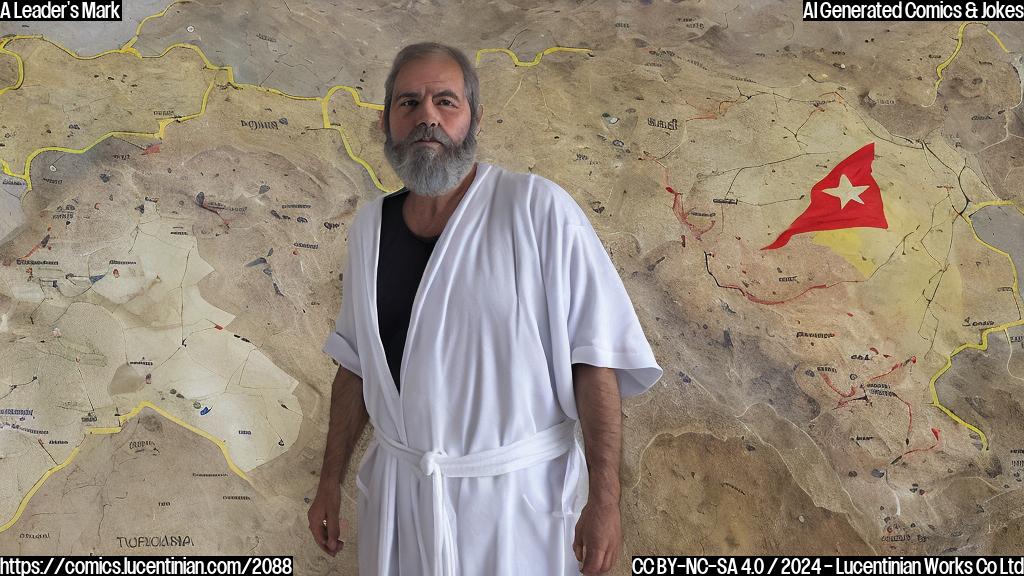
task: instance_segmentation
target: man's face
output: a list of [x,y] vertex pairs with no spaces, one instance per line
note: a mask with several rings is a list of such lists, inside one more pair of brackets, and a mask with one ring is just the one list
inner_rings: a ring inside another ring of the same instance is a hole
[[443,56],[429,56],[406,63],[396,76],[389,114],[390,131],[386,136],[385,153],[391,166],[411,191],[426,196],[439,196],[455,187],[469,171],[475,161],[476,143],[475,136],[470,133],[471,109],[465,97],[463,75],[457,62]]

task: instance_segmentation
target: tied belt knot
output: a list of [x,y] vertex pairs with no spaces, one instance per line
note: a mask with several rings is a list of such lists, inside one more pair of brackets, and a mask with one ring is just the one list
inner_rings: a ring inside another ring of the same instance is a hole
[[[434,576],[456,576],[457,554],[452,524],[448,509],[444,480],[448,477],[479,477],[505,474],[553,459],[569,452],[575,445],[575,420],[570,419],[525,438],[500,447],[461,456],[449,456],[442,450],[418,451],[376,430],[375,438],[386,453],[416,468],[423,476],[431,479],[432,487],[433,563],[430,574]],[[562,497],[563,504],[569,494],[569,487],[565,485]],[[390,540],[390,534],[383,535],[382,542]],[[569,467],[577,466],[571,457]]]
[[442,451],[429,451],[424,453],[419,463],[419,468],[422,474],[427,477],[430,477],[436,474],[440,474],[441,470],[439,460],[445,457],[445,453]]

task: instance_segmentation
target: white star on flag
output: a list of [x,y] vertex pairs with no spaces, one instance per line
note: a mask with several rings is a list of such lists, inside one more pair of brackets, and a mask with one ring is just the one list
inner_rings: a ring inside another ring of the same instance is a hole
[[864,192],[870,186],[853,186],[846,174],[841,174],[839,186],[835,188],[823,189],[822,192],[836,197],[841,200],[841,211],[849,201],[856,201],[864,205],[864,201],[860,198],[860,194]]

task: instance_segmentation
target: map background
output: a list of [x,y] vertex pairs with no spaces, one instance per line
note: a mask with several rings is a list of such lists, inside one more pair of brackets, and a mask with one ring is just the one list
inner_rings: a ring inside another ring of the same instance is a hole
[[[319,350],[339,306],[345,230],[359,205],[401,185],[384,162],[376,121],[389,61],[404,43],[441,38],[477,58],[484,104],[480,159],[546,176],[564,186],[587,212],[620,272],[665,375],[651,392],[624,404],[623,519],[625,554],[1019,553],[1023,440],[1020,432],[1022,211],[1019,178],[1024,157],[1021,105],[1022,31],[1019,23],[802,23],[797,2],[396,3],[353,7],[339,2],[127,2],[123,24],[0,24],[7,38],[0,62],[0,157],[3,161],[0,409],[34,410],[30,418],[0,413],[1,553],[295,554],[298,573],[354,573],[357,534],[335,560],[318,552],[304,524],[322,458],[333,364]],[[805,209],[810,187],[838,162],[870,141],[877,147],[872,171],[881,188],[889,226],[798,235],[781,251],[759,251]],[[352,473],[343,489],[343,516],[354,520]],[[164,546],[164,536],[189,537],[189,546]],[[797,332],[836,334],[823,340],[796,337]],[[18,265],[42,256],[58,265]]]

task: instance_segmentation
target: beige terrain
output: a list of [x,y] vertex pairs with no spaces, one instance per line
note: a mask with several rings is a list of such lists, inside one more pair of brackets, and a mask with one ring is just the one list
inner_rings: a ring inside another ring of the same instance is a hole
[[[402,185],[385,162],[377,122],[390,58],[405,43],[433,38],[455,44],[476,59],[483,99],[479,158],[555,180],[583,206],[616,264],[665,375],[651,391],[624,403],[623,513],[624,557],[613,573],[624,574],[631,554],[1020,554],[1024,501],[1024,323],[1020,271],[1024,263],[1024,110],[1021,106],[1024,26],[1017,23],[804,23],[798,2],[599,2],[403,3],[358,8],[311,1],[224,2],[196,0],[172,3],[113,51],[76,52],[66,27],[30,39],[6,22],[0,30],[0,138],[5,202],[0,208],[0,554],[294,554],[298,574],[355,574],[357,533],[333,560],[317,550],[305,526],[324,448],[333,365],[320,349],[339,307],[347,228],[358,207]],[[847,157],[869,143],[887,225],[798,233],[782,249],[762,250],[808,208],[812,187]],[[343,514],[355,528],[352,474],[344,486]]]

